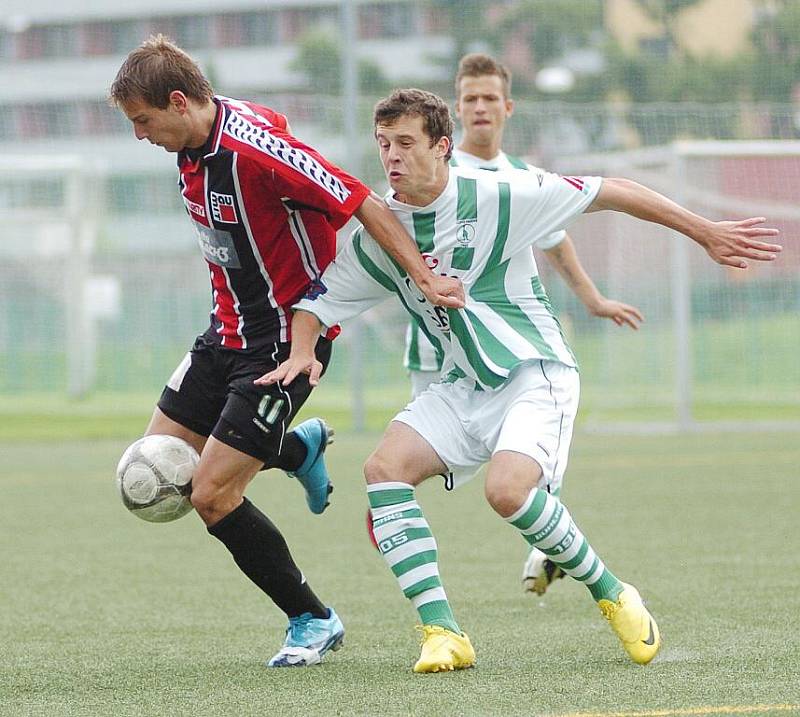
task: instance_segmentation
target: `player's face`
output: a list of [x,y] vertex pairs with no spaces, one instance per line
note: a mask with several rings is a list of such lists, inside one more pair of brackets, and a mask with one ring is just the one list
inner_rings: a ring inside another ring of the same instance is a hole
[[444,137],[435,142],[426,134],[422,116],[406,116],[398,119],[392,124],[377,124],[376,135],[381,159],[389,184],[397,195],[413,196],[426,192],[429,187],[437,182],[439,166],[444,166],[444,159],[449,148],[449,139]]
[[491,144],[501,135],[507,118],[511,116],[513,109],[513,101],[505,97],[502,79],[496,75],[483,75],[475,77],[463,77],[459,83],[460,94],[456,104],[456,115],[460,119],[466,139],[471,144],[482,145]]
[[141,140],[146,139],[152,144],[159,146],[170,152],[177,152],[186,147],[190,134],[190,130],[185,113],[181,109],[180,105],[173,102],[165,109],[159,109],[140,99],[135,99],[120,105],[123,112],[133,124],[134,132],[137,139]]

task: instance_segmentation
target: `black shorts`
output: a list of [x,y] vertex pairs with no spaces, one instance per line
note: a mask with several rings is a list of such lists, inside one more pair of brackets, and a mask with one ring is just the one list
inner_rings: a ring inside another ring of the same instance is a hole
[[[171,377],[158,402],[159,409],[172,420],[203,436],[213,435],[216,439],[246,454],[262,460],[267,467],[275,466],[286,431],[294,417],[312,391],[306,374],[298,375],[288,387],[279,383],[262,387],[253,383],[255,379],[272,370],[289,357],[290,343],[267,344],[263,349],[240,351],[224,348],[201,335]],[[331,341],[320,337],[315,353],[325,372],[331,356]]]

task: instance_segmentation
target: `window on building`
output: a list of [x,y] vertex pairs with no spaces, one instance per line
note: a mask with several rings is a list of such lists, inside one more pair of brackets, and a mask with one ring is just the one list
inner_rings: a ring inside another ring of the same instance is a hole
[[9,105],[0,105],[0,141],[8,141],[16,138],[15,119],[15,114],[13,106]]
[[177,33],[178,29],[177,18],[173,17],[159,17],[155,18],[151,18],[148,24],[148,28],[147,35],[154,35],[161,34],[173,40],[177,40]]
[[174,19],[176,30],[175,39],[180,46],[189,50],[203,48],[207,48],[211,46],[210,26],[209,17],[205,15],[187,15],[178,17]]
[[246,44],[245,40],[246,32],[245,24],[244,20],[245,16],[240,13],[231,13],[229,14],[215,16],[212,21],[212,45],[216,47],[239,47]]
[[359,8],[359,35],[364,39],[371,39],[385,37],[403,37],[414,33],[414,22],[413,9],[409,3],[386,4],[382,3],[374,5],[364,5]]
[[80,34],[79,27],[75,25],[50,25],[42,28],[44,39],[44,54],[48,57],[69,57],[78,55],[80,52]]
[[0,60],[8,60],[14,58],[14,47],[13,36],[10,32],[0,29]]
[[96,22],[94,23],[87,23],[82,26],[82,54],[89,56],[100,56],[112,54],[114,50],[114,42],[113,23],[109,22]]
[[108,189],[109,207],[112,214],[132,214],[141,213],[145,207],[148,215],[160,213],[173,213],[181,208],[179,195],[174,188],[174,180],[171,176],[161,173],[154,175],[141,173],[119,176],[112,176],[109,181]]
[[111,23],[112,46],[115,53],[122,54],[126,54],[138,46],[148,37],[147,26],[145,22],[137,20],[122,20]]
[[337,24],[339,16],[337,8],[306,8],[302,9],[287,9],[279,12],[279,41],[283,43],[293,43],[301,36],[316,25],[325,24]]
[[43,57],[45,53],[46,43],[46,34],[43,27],[33,26],[22,32],[16,34],[16,59],[34,59]]
[[115,134],[119,134],[130,129],[130,123],[119,110],[111,107],[106,102],[87,102],[80,105],[79,130],[80,134],[89,136]]
[[278,25],[275,12],[262,11],[260,12],[251,12],[242,14],[244,28],[245,44],[249,46],[256,46],[277,44],[279,40]]

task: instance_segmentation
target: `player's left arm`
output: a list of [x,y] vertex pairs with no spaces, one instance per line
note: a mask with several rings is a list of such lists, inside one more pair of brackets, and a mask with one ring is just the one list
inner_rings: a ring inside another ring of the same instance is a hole
[[564,234],[563,239],[553,246],[543,249],[545,255],[550,263],[562,277],[567,285],[583,304],[591,315],[601,318],[609,318],[619,326],[627,325],[636,330],[644,319],[640,310],[636,307],[605,297],[599,290],[581,263],[573,242],[569,234]]
[[604,178],[598,192],[586,211],[610,210],[623,212],[643,220],[663,225],[683,234],[702,246],[714,261],[723,265],[738,268],[747,268],[747,259],[758,261],[773,261],[782,249],[781,245],[769,243],[762,240],[779,235],[778,229],[761,226],[767,220],[761,216],[739,220],[714,222],[690,211],[664,196],[633,181],[621,178]]

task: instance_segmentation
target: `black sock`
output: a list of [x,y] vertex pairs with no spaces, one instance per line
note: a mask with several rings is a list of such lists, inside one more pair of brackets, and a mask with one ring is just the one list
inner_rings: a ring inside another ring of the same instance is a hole
[[285,471],[292,472],[297,470],[305,460],[308,452],[306,445],[297,436],[294,431],[290,431],[285,436],[282,444],[280,453],[271,461],[266,462],[260,470],[266,470],[272,468],[279,468]]
[[231,553],[236,563],[249,579],[270,597],[276,605],[291,618],[307,612],[318,618],[327,618],[328,611],[305,581],[301,572],[294,562],[284,539],[277,527],[245,497],[242,504],[208,529],[209,533],[221,541]]

